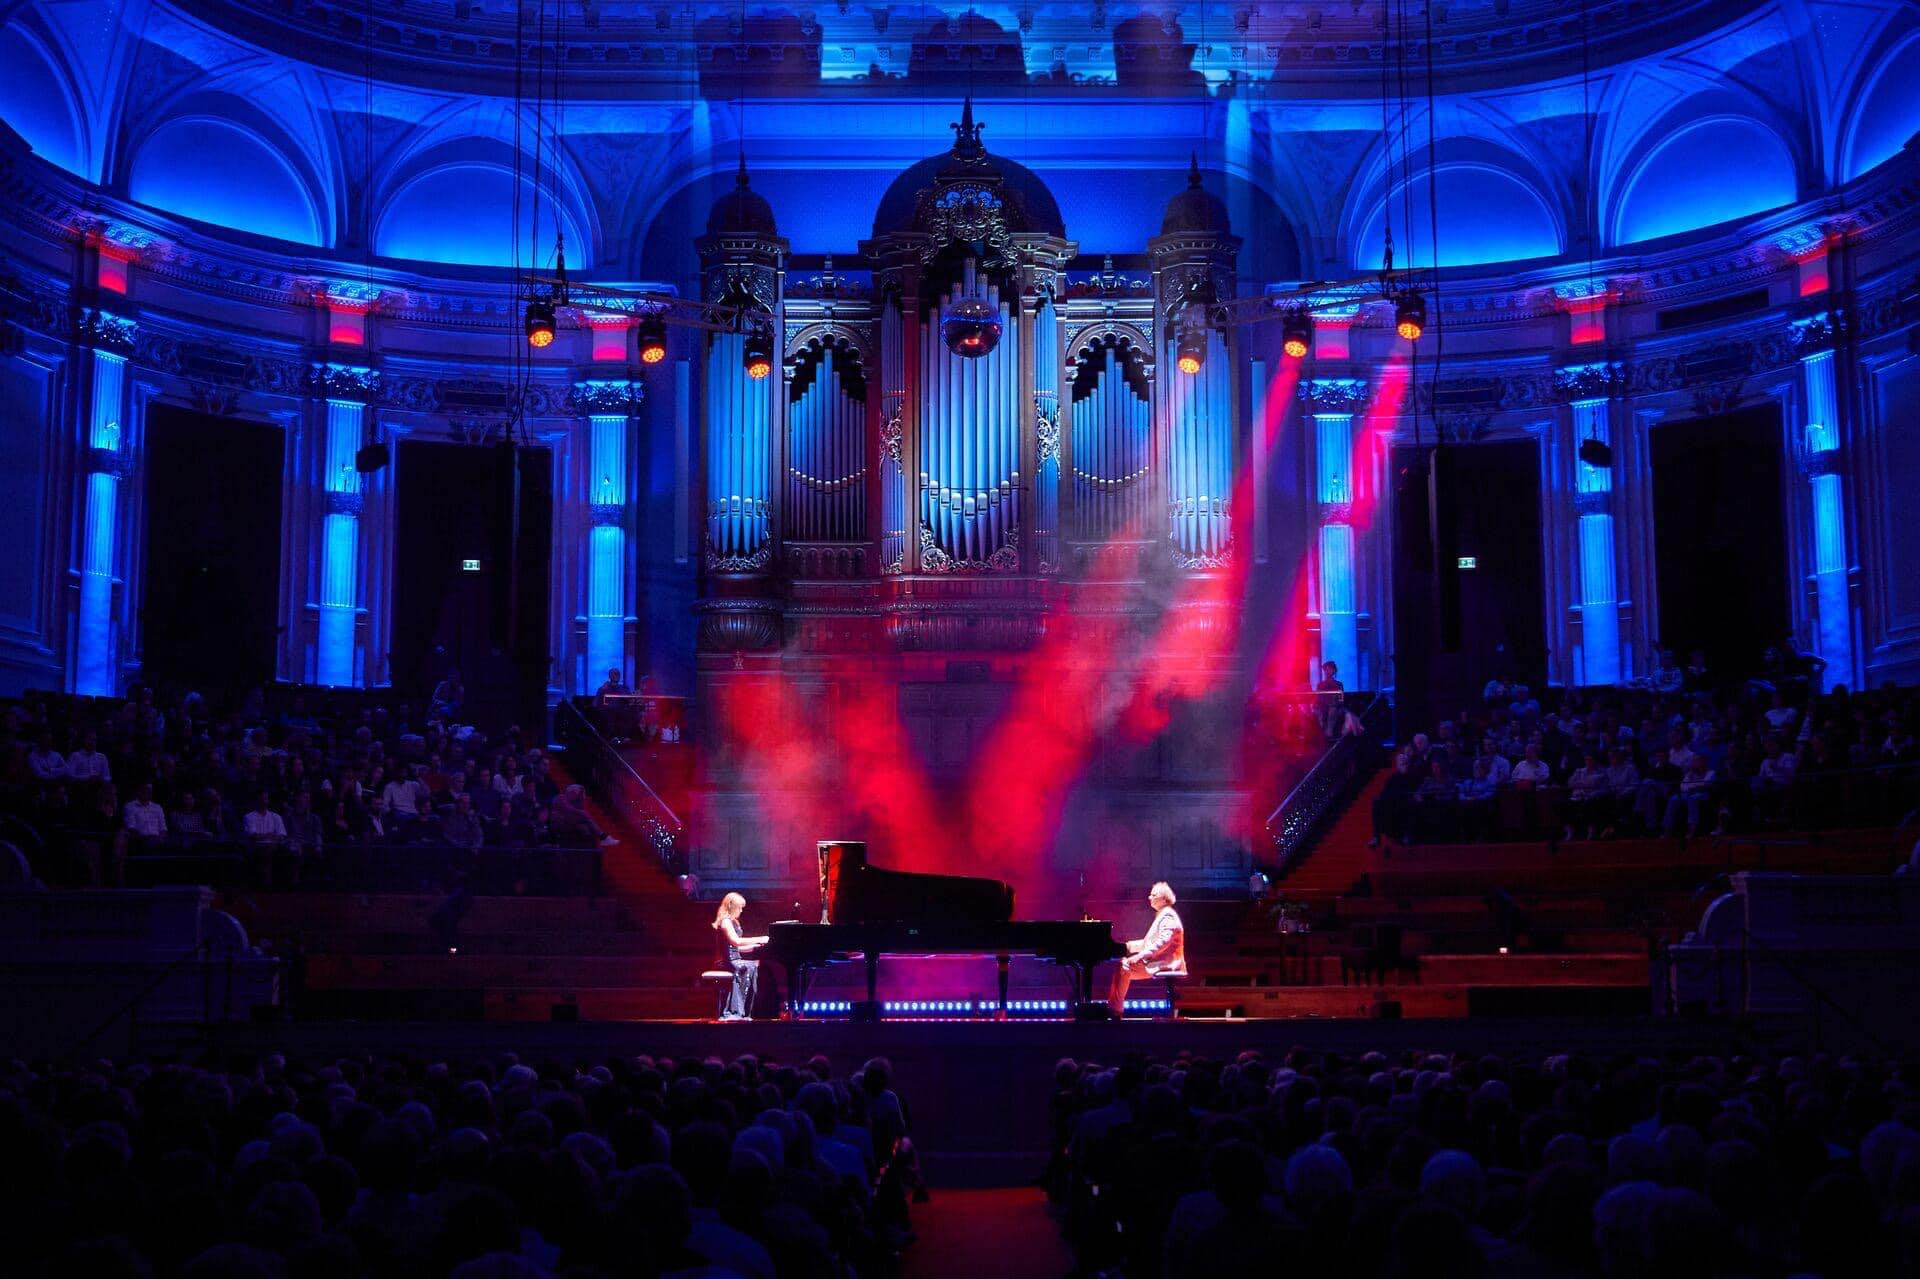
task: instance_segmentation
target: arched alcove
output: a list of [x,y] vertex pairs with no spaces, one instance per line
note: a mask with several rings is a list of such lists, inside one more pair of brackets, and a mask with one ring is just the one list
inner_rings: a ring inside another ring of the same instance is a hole
[[128,171],[128,192],[135,201],[203,222],[306,245],[325,246],[331,242],[330,230],[306,181],[275,145],[249,127],[213,116],[195,115],[168,120],[141,142]]
[[1630,244],[1708,227],[1791,203],[1798,197],[1794,159],[1782,138],[1759,122],[1740,116],[1714,116],[1689,122],[1672,131],[1645,154],[1620,188],[1611,225],[1614,244]]
[[1897,154],[1920,128],[1920,36],[1912,37],[1883,60],[1863,89],[1848,128],[1841,177],[1849,181]]
[[483,266],[513,266],[517,242],[522,266],[530,259],[542,266],[549,265],[556,230],[565,237],[569,269],[591,266],[591,244],[574,214],[542,193],[536,204],[536,188],[525,175],[519,176],[519,223],[514,228],[515,175],[508,166],[484,161],[462,161],[432,167],[407,179],[386,200],[374,219],[373,250],[381,256],[420,261]]
[[1351,264],[1358,270],[1376,270],[1381,267],[1387,221],[1390,212],[1397,264],[1431,265],[1436,254],[1431,214],[1436,195],[1439,208],[1438,265],[1445,267],[1478,265],[1556,256],[1563,251],[1562,233],[1547,201],[1534,186],[1506,168],[1479,162],[1442,163],[1432,174],[1417,171],[1411,183],[1398,183],[1387,198],[1376,198],[1352,246]]
[[0,30],[0,118],[19,135],[44,159],[70,172],[88,177],[85,140],[79,111],[65,79],[34,39],[15,26]]

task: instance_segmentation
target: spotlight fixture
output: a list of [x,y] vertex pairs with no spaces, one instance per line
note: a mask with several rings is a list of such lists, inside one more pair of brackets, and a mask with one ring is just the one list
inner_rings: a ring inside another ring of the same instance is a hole
[[369,474],[379,471],[387,465],[390,459],[389,446],[383,442],[376,441],[368,443],[356,452],[353,465],[356,472],[363,474]]
[[1409,291],[1398,298],[1396,306],[1396,332],[1400,337],[1409,341],[1418,340],[1423,334],[1426,323],[1426,304],[1423,295]]
[[763,324],[756,324],[747,331],[744,344],[743,363],[745,371],[750,378],[757,380],[764,379],[770,375],[772,367],[773,337],[771,329]]
[[1176,364],[1180,372],[1187,375],[1197,374],[1203,366],[1206,358],[1206,328],[1184,322],[1178,329],[1176,341]]
[[649,316],[638,324],[638,353],[641,363],[649,365],[660,363],[667,355],[667,336],[665,323],[657,316]]
[[1304,307],[1296,306],[1289,311],[1283,324],[1283,351],[1289,358],[1304,358],[1310,349],[1313,331],[1313,320],[1310,312]]
[[1594,468],[1606,468],[1612,466],[1612,450],[1609,444],[1595,436],[1590,436],[1581,442],[1578,452],[1579,459],[1584,463]]
[[999,310],[980,297],[965,297],[945,309],[940,325],[942,339],[950,351],[964,358],[979,358],[993,352],[1003,331]]
[[555,309],[551,301],[535,298],[526,303],[525,326],[528,343],[535,348],[545,348],[553,343],[556,333],[556,322]]

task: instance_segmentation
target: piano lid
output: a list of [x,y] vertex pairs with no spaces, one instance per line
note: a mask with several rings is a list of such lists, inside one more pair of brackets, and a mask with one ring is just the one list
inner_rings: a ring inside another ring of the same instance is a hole
[[986,878],[901,871],[871,866],[864,841],[818,841],[817,846],[823,923],[847,924],[860,923],[949,924],[958,921],[1001,923],[1013,919],[1013,889],[1005,882]]

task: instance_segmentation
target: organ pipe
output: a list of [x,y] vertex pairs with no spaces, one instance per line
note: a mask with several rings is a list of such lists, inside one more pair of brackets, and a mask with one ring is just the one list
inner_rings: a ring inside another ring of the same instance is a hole
[[708,538],[711,557],[724,563],[751,560],[763,550],[771,537],[772,398],[772,379],[750,380],[743,370],[744,336],[737,334],[715,335],[708,350],[707,385],[709,436],[708,477]]
[[947,307],[968,296],[983,296],[1000,314],[1004,335],[994,351],[982,357],[964,358],[947,349],[936,322],[923,326],[919,352],[923,377],[919,428],[922,526],[936,551],[964,567],[981,567],[1012,543],[1019,520],[1019,444],[1024,415],[1018,404],[1018,344],[1022,339],[1017,312],[1001,300],[995,286],[980,292],[973,266],[969,263],[962,281],[940,302]]
[[793,404],[789,413],[788,496],[790,537],[802,541],[856,541],[864,538],[866,525],[865,404],[848,392],[840,367],[849,358],[829,347],[823,351],[813,378]]
[[1105,347],[1092,391],[1075,405],[1073,417],[1073,470],[1075,535],[1078,540],[1094,542],[1147,535],[1146,511],[1149,498],[1151,402],[1138,395],[1126,378],[1124,361],[1114,347]]

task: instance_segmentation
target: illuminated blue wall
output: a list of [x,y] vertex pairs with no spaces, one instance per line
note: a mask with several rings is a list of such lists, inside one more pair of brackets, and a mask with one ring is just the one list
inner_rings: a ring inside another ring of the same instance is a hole
[[[1561,250],[1561,236],[1548,203],[1539,192],[1510,172],[1484,164],[1453,164],[1439,168],[1433,185],[1423,172],[1412,183],[1397,186],[1391,198],[1396,263],[1430,265],[1434,260],[1431,203],[1437,192],[1440,210],[1439,266],[1463,266],[1557,256]],[[1383,201],[1375,203],[1356,240],[1351,265],[1358,270],[1377,270],[1381,266],[1387,210]]]
[[1660,142],[1640,163],[1623,188],[1614,225],[1614,242],[1629,244],[1712,226],[1794,202],[1797,196],[1795,166],[1790,152],[1775,133],[1755,121],[1721,116],[1684,125]]
[[[491,164],[459,163],[436,168],[407,182],[387,200],[375,228],[374,249],[382,256],[428,262],[490,266],[512,266],[514,253],[513,218],[514,178],[510,169]],[[556,210],[550,194],[542,194],[536,218],[534,185],[523,177],[520,181],[520,216],[518,238],[522,266],[535,262],[543,268],[551,268],[555,231],[564,233],[569,269],[590,267],[593,247],[572,215],[564,209]]]
[[288,161],[267,141],[243,126],[216,119],[196,117],[170,121],[146,139],[134,159],[128,188],[132,198],[143,203],[203,221],[306,245],[326,245],[330,233],[310,192]]

